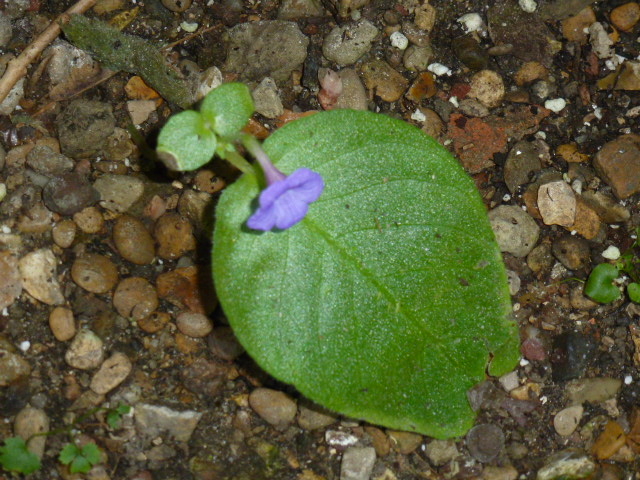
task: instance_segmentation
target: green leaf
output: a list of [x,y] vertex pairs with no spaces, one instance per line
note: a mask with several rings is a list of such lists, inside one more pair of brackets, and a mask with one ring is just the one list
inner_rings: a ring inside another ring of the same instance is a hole
[[254,111],[254,107],[252,98],[248,88],[245,84],[239,83],[228,83],[219,86],[206,95],[201,105],[200,111],[205,118],[211,123],[214,131],[219,135],[223,137],[232,137],[241,131],[250,119]]
[[85,458],[93,465],[100,463],[101,459],[101,451],[97,445],[93,442],[89,442],[83,446],[82,451],[82,456]]
[[128,414],[131,408],[131,407],[127,405],[122,404],[114,409],[109,409],[107,415],[107,424],[113,429],[118,428],[122,415]]
[[63,448],[60,453],[58,459],[62,464],[67,465],[71,463],[77,456],[81,454],[81,450],[73,443],[67,443]]
[[606,263],[602,263],[595,267],[589,276],[584,288],[584,292],[587,296],[600,303],[609,303],[618,299],[621,294],[619,288],[613,284],[613,280],[617,278],[619,274],[618,269],[613,265]]
[[86,473],[90,471],[92,467],[101,462],[101,452],[98,446],[93,442],[89,442],[80,449],[79,447],[71,443],[66,444],[59,456],[59,461],[66,465],[70,465],[70,473]]
[[187,110],[171,117],[159,133],[157,150],[159,159],[169,168],[174,170],[185,171],[195,170],[210,161],[216,151],[217,139],[214,133],[208,129],[206,121],[202,115],[192,110]]
[[627,286],[627,291],[631,300],[632,301],[636,303],[640,303],[640,284],[633,282]]
[[0,449],[0,464],[4,470],[26,474],[32,473],[40,469],[41,465],[39,457],[34,453],[28,450],[26,443],[21,437],[13,437],[5,439],[4,444]]
[[224,191],[217,208],[212,261],[217,294],[238,339],[259,365],[276,378],[294,385],[305,396],[339,413],[389,427],[445,438],[462,435],[472,426],[475,416],[467,400],[467,390],[484,380],[487,363],[493,353],[491,373],[498,376],[514,368],[519,358],[518,330],[510,317],[511,305],[504,265],[482,202],[473,183],[449,152],[421,131],[401,121],[367,112],[341,111],[323,112],[288,124],[267,139],[263,147],[283,172],[290,173],[303,165],[323,175],[326,189],[302,222],[285,231],[261,233],[248,230],[245,223],[254,210],[259,188],[255,176],[245,175]]

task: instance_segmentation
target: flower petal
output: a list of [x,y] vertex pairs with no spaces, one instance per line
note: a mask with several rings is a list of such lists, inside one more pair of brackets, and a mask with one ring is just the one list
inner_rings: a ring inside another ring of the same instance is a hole
[[297,195],[295,191],[288,191],[277,199],[274,205],[277,218],[276,223],[276,227],[283,230],[291,227],[299,222],[304,218],[308,211],[308,204]]
[[255,230],[268,231],[274,228],[278,219],[277,214],[277,210],[272,204],[267,207],[260,207],[247,221],[247,226],[250,228]]

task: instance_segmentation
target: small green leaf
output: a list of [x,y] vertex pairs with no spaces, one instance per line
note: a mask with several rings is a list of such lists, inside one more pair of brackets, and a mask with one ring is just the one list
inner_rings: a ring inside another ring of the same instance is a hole
[[98,446],[93,442],[89,442],[82,447],[82,449],[71,443],[66,444],[59,456],[59,461],[66,465],[70,465],[70,473],[86,473],[90,471],[92,467],[101,462],[101,452]]
[[591,273],[585,285],[584,292],[587,296],[600,303],[609,303],[617,300],[620,296],[620,289],[611,282],[618,277],[619,273],[618,269],[613,265],[606,263],[602,263],[595,267]]
[[122,416],[128,414],[131,408],[130,406],[122,404],[117,407],[118,408],[113,409],[109,409],[107,415],[107,424],[113,429],[117,429]]
[[181,171],[187,171],[194,170],[209,162],[215,153],[217,144],[217,139],[214,133],[208,129],[206,119],[199,113],[189,109],[171,117],[159,133],[157,150],[159,159],[170,169]]
[[201,105],[200,110],[201,114],[212,124],[214,132],[223,137],[232,137],[237,134],[242,130],[249,120],[254,111],[254,107],[252,98],[248,88],[245,84],[239,83],[228,83],[219,86],[213,90],[206,96]]
[[41,468],[40,458],[37,455],[28,450],[26,443],[21,437],[12,437],[5,439],[4,444],[0,449],[0,464],[4,470],[14,472],[25,474],[29,474],[34,472]]
[[82,451],[82,456],[84,457],[93,465],[100,463],[101,459],[101,451],[99,447],[93,442],[89,442],[83,446]]
[[627,291],[631,300],[632,301],[636,303],[640,303],[640,284],[633,282],[634,283],[630,283],[627,287]]
[[60,453],[58,459],[62,464],[67,465],[71,463],[77,456],[81,454],[81,450],[73,443],[67,443],[63,448]]
[[517,327],[511,318],[511,304],[504,265],[481,199],[472,181],[448,151],[413,126],[383,115],[345,110],[320,113],[289,123],[268,138],[263,148],[286,175],[303,166],[322,174],[326,188],[302,222],[285,231],[258,233],[247,228],[245,223],[254,210],[260,187],[254,175],[245,175],[225,190],[217,206],[212,262],[217,294],[237,337],[258,364],[276,378],[294,385],[305,396],[335,411],[395,429],[414,431],[440,438],[463,435],[472,425],[475,417],[467,398],[467,390],[484,380],[490,357],[492,375],[503,375],[515,366],[520,356]]

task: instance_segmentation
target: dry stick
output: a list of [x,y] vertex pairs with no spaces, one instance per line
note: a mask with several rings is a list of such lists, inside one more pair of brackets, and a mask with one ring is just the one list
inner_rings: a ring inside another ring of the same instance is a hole
[[17,82],[27,74],[27,68],[60,33],[60,23],[65,23],[69,21],[69,16],[73,14],[82,14],[96,3],[96,0],[80,0],[54,21],[17,57],[10,61],[4,74],[0,81],[0,103],[4,100]]

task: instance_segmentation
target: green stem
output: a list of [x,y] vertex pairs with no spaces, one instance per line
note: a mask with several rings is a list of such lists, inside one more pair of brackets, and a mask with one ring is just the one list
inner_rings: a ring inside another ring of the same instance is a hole
[[244,173],[254,175],[256,174],[254,167],[243,157],[235,151],[226,151],[225,154],[225,159],[234,166]]

